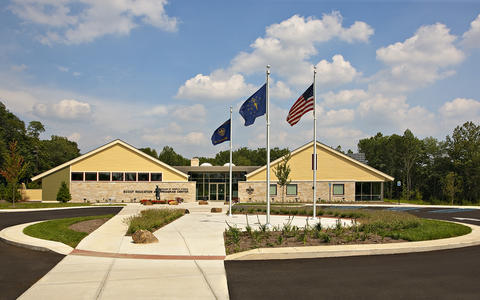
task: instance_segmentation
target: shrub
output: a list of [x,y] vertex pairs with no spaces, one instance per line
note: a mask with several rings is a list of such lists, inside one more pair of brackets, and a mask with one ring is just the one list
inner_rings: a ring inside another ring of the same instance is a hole
[[57,201],[65,203],[71,200],[71,195],[69,191],[69,189],[65,181],[62,181],[61,185],[57,193],[56,199]]
[[148,209],[142,211],[138,214],[125,219],[124,222],[128,224],[129,226],[127,234],[132,234],[138,230],[142,229],[147,230],[152,232],[160,228],[182,216],[186,213],[184,209]]

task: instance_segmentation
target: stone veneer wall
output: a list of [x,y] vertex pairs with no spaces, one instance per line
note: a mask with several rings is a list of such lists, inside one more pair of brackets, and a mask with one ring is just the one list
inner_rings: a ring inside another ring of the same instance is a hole
[[112,202],[138,202],[143,199],[155,200],[155,189],[158,184],[160,189],[166,189],[172,192],[160,192],[160,200],[174,200],[176,196],[182,198],[186,202],[195,202],[196,187],[194,182],[109,182],[77,182],[71,181],[70,190],[72,197],[72,202],[84,202],[84,200],[92,202],[108,202],[110,198]]
[[[317,182],[317,199],[332,201],[344,202],[355,201],[355,182],[330,182],[332,186],[331,190],[333,190],[333,184],[344,184],[344,195],[340,196],[333,196],[333,191],[330,191],[330,198],[329,195],[329,182]],[[266,202],[266,186],[265,182],[238,182],[238,193],[240,202]],[[284,197],[284,202],[312,202],[313,196],[312,182],[304,182],[306,181],[298,182],[292,181],[291,184],[297,184],[297,195],[286,195],[286,191]],[[274,202],[282,202],[282,188],[277,184],[277,195],[270,195]],[[251,187],[253,191],[251,195],[246,191]],[[275,184],[276,182],[271,181],[271,184]]]

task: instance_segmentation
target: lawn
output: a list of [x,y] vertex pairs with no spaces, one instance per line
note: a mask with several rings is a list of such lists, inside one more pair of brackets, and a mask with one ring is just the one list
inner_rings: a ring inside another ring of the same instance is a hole
[[107,214],[109,215],[94,216],[80,217],[60,219],[47,221],[31,225],[23,229],[24,234],[37,238],[61,242],[74,248],[75,248],[82,239],[88,235],[88,234],[84,232],[74,231],[68,227],[73,224],[85,221],[97,219],[109,219],[115,215],[113,214]]
[[96,205],[89,203],[53,203],[31,202],[16,202],[14,207],[13,208],[12,203],[6,202],[0,202],[0,209],[27,209],[50,208],[73,207],[97,206],[125,206],[125,204],[94,204]]
[[[334,228],[324,228],[320,225],[297,227],[288,223],[269,230],[263,225],[257,230],[248,227],[243,231],[231,225],[224,233],[226,252],[229,254],[257,248],[310,246],[319,245],[385,243],[428,240],[445,238],[463,235],[471,232],[471,228],[464,225],[443,221],[422,219],[405,212],[400,212],[380,210],[356,209],[318,209],[318,216],[328,217],[349,218],[353,220],[354,225],[350,227],[343,227],[339,221]],[[309,216],[313,213],[311,208],[285,207],[275,207],[271,209],[271,214],[289,215],[291,219],[297,216]],[[233,212],[244,214],[265,214],[265,207],[244,207],[234,207]]]
[[164,209],[147,209],[142,211],[137,215],[126,218],[124,221],[128,226],[127,235],[130,235],[141,229],[146,230],[152,232],[158,229],[179,218],[185,214],[185,209],[174,209],[166,208]]

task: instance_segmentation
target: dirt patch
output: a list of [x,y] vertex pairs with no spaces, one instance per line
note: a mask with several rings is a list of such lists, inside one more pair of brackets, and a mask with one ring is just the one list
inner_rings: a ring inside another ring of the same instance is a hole
[[257,248],[290,247],[312,246],[333,245],[369,244],[393,243],[407,242],[401,239],[393,239],[389,237],[382,237],[378,235],[370,233],[370,234],[359,233],[349,229],[343,229],[341,233],[337,233],[332,230],[323,231],[319,236],[315,236],[308,234],[305,238],[302,230],[292,236],[292,234],[285,235],[284,233],[276,231],[262,232],[253,232],[251,235],[246,232],[241,232],[236,239],[224,232],[225,245],[227,254],[230,254]]
[[92,232],[109,220],[109,218],[104,218],[102,219],[96,219],[84,221],[73,224],[69,226],[69,229],[80,232],[90,233]]

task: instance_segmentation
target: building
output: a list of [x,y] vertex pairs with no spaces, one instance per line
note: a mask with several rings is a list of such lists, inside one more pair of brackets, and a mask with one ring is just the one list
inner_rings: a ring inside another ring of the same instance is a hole
[[66,182],[69,187],[73,202],[137,202],[143,199],[155,199],[155,188],[159,186],[161,199],[174,199],[178,197],[188,202],[195,202],[195,182],[188,181],[188,175],[150,156],[130,145],[120,140],[116,140],[32,178],[32,181],[42,181],[42,200],[54,200],[62,181]]
[[[317,180],[316,184],[318,200],[333,201],[351,201],[382,200],[384,182],[393,181],[394,178],[344,154],[321,143],[317,142]],[[282,192],[285,202],[313,202],[313,172],[312,168],[313,142],[311,142],[291,152],[291,158],[288,164],[291,169],[290,178],[291,182],[282,191],[274,172],[275,167],[281,162],[282,158],[271,162],[270,178],[271,182],[270,189],[271,201],[282,201]],[[239,197],[241,201],[266,202],[266,165],[246,174],[246,181],[239,183]]]
[[[199,165],[198,159],[193,158],[190,166],[170,166],[120,140],[116,140],[34,177],[31,181],[42,181],[42,200],[54,200],[62,181],[66,182],[72,195],[72,202],[138,202],[143,199],[156,199],[158,190],[160,200],[171,200],[180,198],[187,202],[193,202],[199,200],[222,201],[229,199],[229,166],[212,166],[207,164]],[[317,195],[319,199],[333,201],[378,200],[383,199],[383,182],[392,181],[392,177],[323,144],[317,142],[318,169],[317,174]],[[293,151],[289,162],[291,183],[284,188],[284,200],[288,202],[311,202],[313,197],[312,180],[312,163],[313,141]],[[266,176],[266,166],[232,166],[232,197],[243,202],[264,202],[266,198],[265,180]],[[277,164],[281,162],[281,158],[271,162],[271,180],[270,193],[273,201],[282,201],[282,189],[277,183],[277,179],[273,171]]]

